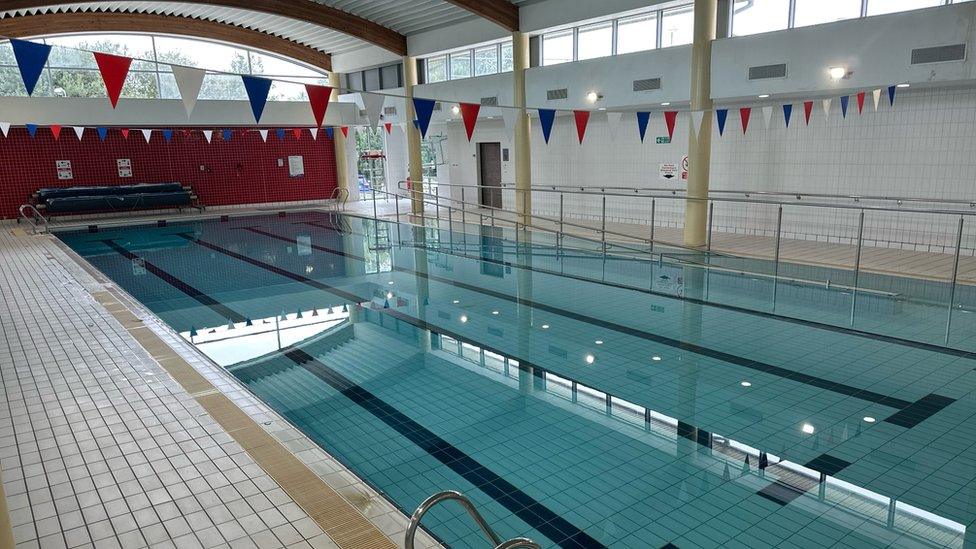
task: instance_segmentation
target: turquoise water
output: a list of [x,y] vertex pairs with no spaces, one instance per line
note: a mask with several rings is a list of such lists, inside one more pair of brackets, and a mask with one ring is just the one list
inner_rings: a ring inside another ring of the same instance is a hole
[[[849,293],[803,283],[776,287],[776,309],[762,310],[769,298],[768,280],[715,272],[668,260],[650,262],[602,256],[592,243],[563,242],[568,248],[556,249],[550,239],[486,228],[462,234],[320,213],[292,213],[285,216],[265,216],[59,234],[66,243],[242,381],[252,391],[408,513],[435,491],[455,488],[470,496],[503,538],[525,535],[551,547],[964,547],[976,516],[972,414],[976,411],[976,357],[965,350],[947,350],[902,335],[939,333],[925,301],[870,294],[858,303],[859,333],[835,327],[850,311]],[[454,548],[488,545],[465,514],[446,504],[424,519],[432,533]],[[952,335],[960,343],[973,335],[962,312]]]

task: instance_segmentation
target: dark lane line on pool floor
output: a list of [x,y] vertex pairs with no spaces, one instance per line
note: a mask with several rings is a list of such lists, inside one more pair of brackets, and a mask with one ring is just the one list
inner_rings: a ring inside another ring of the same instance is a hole
[[[909,428],[930,417],[956,400],[933,394],[927,395],[914,402],[855,387],[709,348],[573,312],[560,308],[430,274],[393,265],[394,270],[518,304],[524,304],[533,308],[562,316],[642,339],[659,343],[786,379],[901,410],[885,420]],[[241,227],[246,231],[293,244],[294,239],[252,227]],[[361,256],[313,244],[315,250],[363,261]],[[910,415],[901,413],[912,409]],[[918,406],[924,402],[927,406]]]
[[[601,548],[605,546],[476,460],[425,428],[392,406],[299,349],[295,348],[284,355],[331,385],[364,409],[416,444],[529,525],[566,549]],[[177,235],[192,242],[289,278],[338,295],[358,304],[361,298],[353,294],[258,261],[206,242],[197,240],[194,236],[185,233]],[[242,315],[219,303],[156,265],[150,271],[150,272],[216,312],[232,314],[243,319]],[[105,241],[113,250],[130,260],[143,259],[114,242]]]

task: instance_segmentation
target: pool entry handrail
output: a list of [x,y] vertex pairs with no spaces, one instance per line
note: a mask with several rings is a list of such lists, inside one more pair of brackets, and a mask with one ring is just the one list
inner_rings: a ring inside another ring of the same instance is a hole
[[[42,221],[44,229],[41,233],[46,232],[49,221],[38,211],[36,207],[31,204],[22,204],[18,210],[21,217],[31,225],[34,234],[38,234],[38,225],[36,221],[38,219]],[[28,211],[32,214],[30,216],[26,215]]]
[[470,499],[458,491],[449,490],[436,493],[421,503],[411,517],[410,522],[405,534],[405,549],[414,549],[416,532],[425,514],[433,507],[443,502],[451,500],[458,502],[474,520],[491,542],[494,549],[515,549],[519,548],[534,549],[541,549],[539,544],[527,538],[520,537],[511,539],[503,542],[478,511]]
[[337,212],[341,210],[344,211],[349,198],[349,189],[340,186],[335,188],[331,194],[330,199],[333,200],[333,209]]

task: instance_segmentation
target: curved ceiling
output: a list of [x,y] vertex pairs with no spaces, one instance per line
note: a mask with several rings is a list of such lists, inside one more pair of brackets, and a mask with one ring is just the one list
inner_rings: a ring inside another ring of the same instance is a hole
[[482,15],[490,19],[499,11],[513,13],[508,5],[517,5],[530,0],[190,0],[179,1],[100,0],[72,3],[57,3],[50,0],[6,0],[0,4],[0,19],[60,13],[93,13],[144,14],[190,18],[230,25],[275,36],[329,54],[350,52],[370,44],[375,44],[401,55],[407,53],[405,36],[476,17],[476,12],[484,10]]

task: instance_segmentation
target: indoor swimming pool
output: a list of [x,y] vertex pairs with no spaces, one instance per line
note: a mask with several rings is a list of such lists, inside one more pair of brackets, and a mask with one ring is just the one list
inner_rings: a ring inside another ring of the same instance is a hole
[[[964,311],[953,320],[950,348],[936,344],[945,334],[945,307],[927,306],[925,282],[911,298],[869,284],[852,313],[849,291],[802,283],[809,272],[788,271],[793,283],[735,273],[742,265],[711,271],[679,258],[638,259],[603,254],[592,241],[566,242],[500,228],[437,229],[321,212],[288,213],[61,232],[60,239],[409,515],[425,498],[440,490],[458,490],[470,497],[501,537],[529,536],[545,547],[969,547],[976,539],[970,531],[976,516],[976,425],[976,354],[970,352],[973,322]],[[487,542],[467,515],[450,504],[437,507],[423,521],[432,534],[451,547],[487,547]]]

